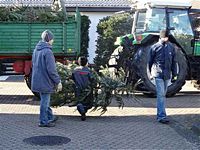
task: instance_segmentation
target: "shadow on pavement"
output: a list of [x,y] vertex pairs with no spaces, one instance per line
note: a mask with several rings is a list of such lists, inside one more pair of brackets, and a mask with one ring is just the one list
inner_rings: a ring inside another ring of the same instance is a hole
[[35,105],[39,105],[39,99],[37,97],[30,95],[0,95],[0,104],[24,104]]
[[8,76],[9,77],[5,80],[1,80],[0,82],[26,82],[24,80],[24,76],[22,75],[12,75]]
[[[166,104],[166,108],[200,108],[200,95],[187,95],[183,96],[176,96],[171,98],[167,98]],[[156,98],[146,98],[145,96],[141,95],[133,95],[131,96],[125,96],[123,97],[124,107],[136,107],[155,108],[156,106]],[[39,105],[39,99],[36,97],[32,95],[0,95],[0,104],[24,104],[35,105]],[[118,105],[116,101],[114,100],[111,101],[113,102],[109,105],[112,107],[118,107]]]

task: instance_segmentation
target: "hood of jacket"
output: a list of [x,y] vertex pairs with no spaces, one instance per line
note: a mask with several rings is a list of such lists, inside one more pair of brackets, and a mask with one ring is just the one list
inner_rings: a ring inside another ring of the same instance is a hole
[[48,43],[43,41],[39,41],[37,45],[36,46],[36,50],[39,51],[40,51],[47,48],[52,49],[52,46]]

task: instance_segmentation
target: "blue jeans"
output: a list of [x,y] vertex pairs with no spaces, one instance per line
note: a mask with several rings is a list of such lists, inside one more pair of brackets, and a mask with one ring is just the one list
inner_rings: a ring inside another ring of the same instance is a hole
[[170,80],[164,80],[159,78],[155,78],[156,87],[157,99],[157,120],[160,121],[162,119],[166,118],[167,114],[166,116],[165,106],[166,96],[168,84]]
[[53,120],[53,115],[52,110],[49,105],[50,103],[50,98],[51,94],[49,93],[39,93],[40,95],[40,100],[41,98],[40,103],[40,115],[39,120],[40,118],[40,124],[46,124],[44,125],[49,124],[47,123],[51,120]]

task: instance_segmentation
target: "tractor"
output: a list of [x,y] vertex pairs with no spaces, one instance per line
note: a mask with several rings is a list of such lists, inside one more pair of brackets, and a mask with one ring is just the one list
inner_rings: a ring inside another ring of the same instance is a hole
[[178,77],[175,83],[169,83],[168,88],[167,96],[172,96],[180,91],[187,80],[191,80],[195,82],[195,87],[200,87],[200,40],[198,32],[193,30],[191,23],[190,13],[191,11],[191,4],[185,1],[179,2],[156,0],[158,1],[148,0],[144,1],[136,1],[132,6],[133,15],[134,19],[132,27],[132,33],[124,36],[118,37],[115,43],[118,47],[113,53],[109,62],[109,66],[115,66],[115,69],[123,68],[125,75],[124,79],[127,84],[132,84],[135,90],[141,91],[146,95],[151,96],[155,96],[156,91],[155,86],[155,81],[150,77],[150,73],[148,67],[148,57],[151,46],[159,40],[159,31],[165,29],[170,33],[169,37],[169,41],[174,45],[176,51],[177,61],[177,71]]

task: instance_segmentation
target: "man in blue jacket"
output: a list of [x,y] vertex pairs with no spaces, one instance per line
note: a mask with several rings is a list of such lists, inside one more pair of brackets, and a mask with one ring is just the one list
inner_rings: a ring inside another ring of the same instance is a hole
[[51,31],[47,30],[45,30],[42,34],[41,36],[42,40],[37,44],[34,50],[32,57],[32,75],[31,88],[33,92],[38,92],[40,95],[40,100],[41,98],[40,105],[40,116],[39,121],[40,119],[39,127],[52,127],[56,125],[54,123],[57,119],[57,117],[54,117],[51,109],[49,105],[50,103],[50,97],[52,92],[53,94],[56,90],[58,92],[62,90],[62,86],[60,77],[57,72],[56,68],[55,59],[52,50],[53,39],[53,35]]
[[157,118],[158,122],[163,123],[168,123],[169,121],[166,114],[165,107],[166,96],[168,84],[171,78],[171,73],[172,75],[172,82],[177,79],[177,66],[175,49],[173,45],[168,41],[169,34],[167,30],[161,30],[160,33],[160,37],[159,41],[152,46],[150,50],[149,65],[149,69],[151,73],[151,76],[155,78],[156,87],[157,99]]

